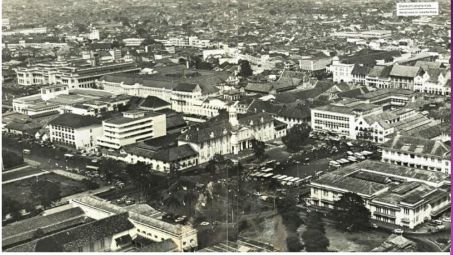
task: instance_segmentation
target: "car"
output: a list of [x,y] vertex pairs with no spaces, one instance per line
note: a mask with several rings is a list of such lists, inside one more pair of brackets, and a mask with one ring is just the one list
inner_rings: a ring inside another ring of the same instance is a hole
[[210,224],[209,222],[201,222],[200,225],[202,226],[206,226]]
[[439,225],[441,226],[437,226],[436,229],[438,230],[442,230],[446,228],[446,226],[444,225]]
[[440,220],[433,220],[432,222],[437,225],[443,225],[443,222]]
[[451,218],[449,217],[444,217],[442,220],[445,222],[451,222]]
[[378,227],[378,225],[374,223],[372,224],[372,228],[377,229]]
[[400,235],[404,233],[404,230],[400,229],[395,229],[394,228],[393,233],[397,234],[401,234]]
[[129,199],[125,201],[126,206],[127,205],[131,205],[135,203],[136,202],[132,199]]

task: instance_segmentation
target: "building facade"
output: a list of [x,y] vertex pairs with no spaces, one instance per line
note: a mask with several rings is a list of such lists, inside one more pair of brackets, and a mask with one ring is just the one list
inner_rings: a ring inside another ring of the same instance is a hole
[[98,146],[114,149],[118,149],[123,146],[131,144],[150,138],[164,136],[166,133],[166,121],[165,114],[160,114],[138,110],[134,110],[132,111],[124,112],[122,116],[105,120],[102,122],[103,136],[98,138]]

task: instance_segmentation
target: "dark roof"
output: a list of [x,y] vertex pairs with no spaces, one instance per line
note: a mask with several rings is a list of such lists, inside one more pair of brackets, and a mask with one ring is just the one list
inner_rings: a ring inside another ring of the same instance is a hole
[[198,154],[190,145],[186,144],[176,147],[172,147],[165,149],[157,151],[153,156],[154,159],[165,162],[174,162],[191,157],[196,157]]
[[262,93],[268,93],[273,89],[273,85],[270,83],[248,83],[245,88],[246,91]]
[[115,215],[102,219],[84,224],[43,238],[33,241],[34,245],[24,244],[30,248],[34,249],[27,252],[41,252],[58,251],[62,252],[69,251],[73,251],[80,247],[86,246],[93,240],[99,240],[134,228],[134,226],[128,219],[128,213],[120,213],[122,214]]
[[369,70],[370,70],[370,68],[366,66],[356,64],[353,69],[351,73],[353,74],[351,75],[361,76],[365,76],[367,75]]
[[439,141],[409,136],[396,135],[393,139],[388,141],[382,145],[383,148],[419,154],[424,155],[430,155],[440,157],[446,157],[450,151],[450,147]]
[[83,223],[91,220],[86,218],[84,213],[82,209],[78,208],[71,208],[63,211],[48,215],[44,216],[38,216],[11,224],[3,227],[2,232],[2,245],[3,247],[12,245],[21,242],[32,239],[37,229],[41,229],[44,233],[48,233],[58,231]]
[[66,126],[64,127],[78,128],[90,126],[95,125],[101,125],[102,123],[101,119],[91,116],[86,116],[69,113],[65,113],[50,121],[49,124],[53,125]]
[[140,105],[140,107],[150,108],[153,109],[162,107],[172,105],[166,101],[154,96],[148,96]]
[[281,103],[291,103],[300,100],[313,99],[319,96],[334,86],[333,81],[325,80],[323,81],[319,81],[314,88],[305,90],[292,91],[281,93],[276,95],[276,99],[275,100]]
[[187,126],[187,124],[182,115],[180,114],[175,114],[171,115],[166,115],[166,124],[167,130],[170,130],[178,128]]
[[371,67],[375,65],[377,60],[385,60],[385,62],[389,62],[393,61],[395,57],[399,57],[401,56],[401,52],[397,51],[381,51],[366,49],[364,49],[357,52],[352,56],[348,56],[341,59],[342,62],[348,64],[363,64],[363,65]]

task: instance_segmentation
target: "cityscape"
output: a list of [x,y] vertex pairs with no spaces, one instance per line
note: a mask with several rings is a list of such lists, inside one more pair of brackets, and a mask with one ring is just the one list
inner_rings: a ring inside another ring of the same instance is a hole
[[431,9],[423,11],[393,1],[359,0],[342,1],[312,0],[75,0],[2,0],[2,252],[361,252],[450,252],[451,196],[450,94],[451,90],[451,1],[445,0],[431,3]]

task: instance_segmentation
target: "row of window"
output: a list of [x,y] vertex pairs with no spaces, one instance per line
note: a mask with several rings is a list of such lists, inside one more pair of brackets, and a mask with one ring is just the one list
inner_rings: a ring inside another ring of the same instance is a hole
[[71,128],[63,126],[53,125],[52,128],[56,130],[61,130],[61,131],[74,133],[74,128]]
[[68,135],[67,133],[57,132],[52,132],[53,137],[54,136],[61,137],[67,139],[74,140],[74,138],[75,140],[74,135]]
[[314,113],[314,116],[317,118],[330,119],[334,120],[345,121],[349,122],[349,117],[345,117],[336,115],[320,113]]
[[342,128],[349,128],[349,124],[345,123],[341,123],[329,121],[315,119],[315,124],[322,125],[323,125],[327,128],[331,128],[335,129]]

